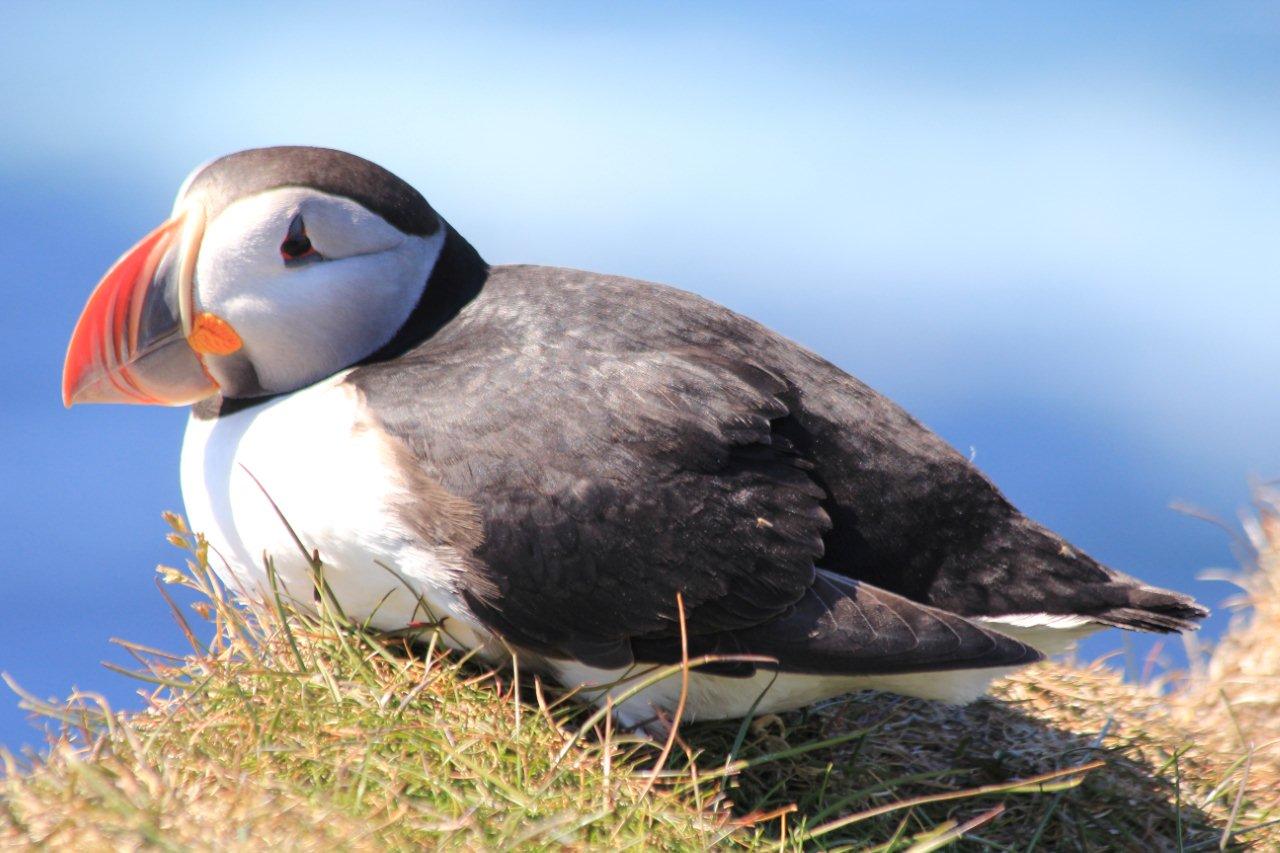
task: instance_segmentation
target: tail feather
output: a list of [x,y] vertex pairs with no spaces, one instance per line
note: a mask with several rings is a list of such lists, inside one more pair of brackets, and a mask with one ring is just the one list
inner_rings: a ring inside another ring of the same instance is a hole
[[1189,597],[1181,594],[1144,585],[1126,588],[1128,603],[1123,606],[1113,607],[1091,615],[1096,621],[1125,629],[1167,633],[1198,630],[1199,621],[1207,616],[1209,611]]
[[[1015,516],[1002,536],[995,539],[1002,546],[1005,570],[991,583],[1005,595],[1001,606],[1011,613],[1040,613],[1081,617],[1100,624],[1132,630],[1166,633],[1195,630],[1209,611],[1189,596],[1149,585],[1138,579],[1104,565],[1041,525],[1023,516]],[[956,611],[970,616],[964,608]]]

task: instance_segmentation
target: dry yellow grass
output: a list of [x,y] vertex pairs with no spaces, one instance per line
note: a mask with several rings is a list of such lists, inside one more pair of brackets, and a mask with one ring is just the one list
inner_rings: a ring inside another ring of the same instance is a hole
[[284,612],[274,601],[246,609],[226,601],[212,583],[198,546],[188,574],[169,572],[169,578],[201,589],[209,599],[196,605],[209,623],[193,626],[193,653],[175,658],[139,652],[143,677],[158,683],[149,709],[133,715],[108,714],[90,697],[29,706],[68,721],[62,740],[33,762],[9,758],[0,786],[0,846],[88,849],[380,849],[428,846],[526,849],[624,847],[696,849],[708,846],[928,850],[954,841],[963,847],[1006,850],[1280,848],[1280,706],[1280,504],[1260,494],[1233,628],[1191,672],[1145,685],[1126,684],[1107,667],[1043,664],[1000,683],[991,698],[962,709],[871,693],[842,698],[800,713],[737,723],[688,725],[671,757],[654,773],[659,747],[617,734],[547,688],[514,690],[509,674],[481,671],[428,647],[406,656],[400,643],[350,626],[326,609],[319,618]]
[[1236,612],[1230,629],[1189,674],[1186,683],[1173,693],[1175,718],[1185,729],[1196,733],[1196,742],[1223,755],[1243,755],[1249,764],[1246,788],[1250,796],[1273,810],[1280,810],[1280,492],[1257,488],[1254,513],[1245,520],[1243,537],[1236,543],[1244,566],[1240,573],[1226,577],[1238,585],[1242,593],[1227,604]]

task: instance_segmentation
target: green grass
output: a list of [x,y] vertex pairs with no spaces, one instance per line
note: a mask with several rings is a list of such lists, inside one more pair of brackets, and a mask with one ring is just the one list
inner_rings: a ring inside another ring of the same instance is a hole
[[[0,788],[0,845],[86,849],[377,849],[437,846],[466,849],[707,848],[931,850],[949,844],[984,850],[1273,848],[1280,843],[1275,796],[1280,761],[1265,725],[1277,715],[1244,713],[1208,674],[1157,688],[1124,684],[1105,666],[1041,665],[1000,684],[992,698],[962,709],[870,692],[841,698],[797,713],[738,722],[686,725],[669,747],[614,729],[609,719],[527,674],[486,669],[443,650],[431,635],[416,646],[351,624],[319,595],[318,615],[297,612],[274,601],[236,604],[225,596],[207,566],[205,549],[175,517],[173,539],[191,552],[185,570],[161,569],[163,579],[199,593],[193,609],[173,607],[193,648],[177,656],[129,645],[152,697],[141,713],[115,714],[93,695],[53,701],[22,694],[26,708],[61,722],[60,734],[39,756],[5,756]],[[1226,719],[1235,719],[1233,738],[1218,737]],[[1260,632],[1256,617],[1233,636]]]

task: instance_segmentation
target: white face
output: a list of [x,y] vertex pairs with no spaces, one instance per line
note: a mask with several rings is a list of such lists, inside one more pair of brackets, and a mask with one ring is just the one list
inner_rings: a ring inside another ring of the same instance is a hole
[[[233,360],[246,358],[255,370],[262,392],[287,392],[309,385],[357,362],[387,343],[405,322],[420,296],[446,237],[443,226],[428,238],[405,234],[354,201],[305,188],[289,187],[268,191],[235,201],[207,224],[198,253],[194,281],[195,310],[211,312],[230,323],[244,344],[234,356],[206,358],[208,369],[230,397],[237,393]],[[179,205],[200,202],[193,198],[179,201]]]

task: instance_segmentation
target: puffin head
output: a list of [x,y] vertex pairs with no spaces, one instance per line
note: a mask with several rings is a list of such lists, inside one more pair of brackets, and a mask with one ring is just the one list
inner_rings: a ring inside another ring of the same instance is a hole
[[170,218],[135,245],[112,266],[90,296],[70,340],[63,376],[63,403],[104,402],[186,405],[220,392],[227,397],[252,397],[293,391],[357,363],[387,346],[414,314],[449,237],[458,238],[415,189],[378,165],[345,152],[309,147],[274,147],[237,152],[196,169],[182,184]]

